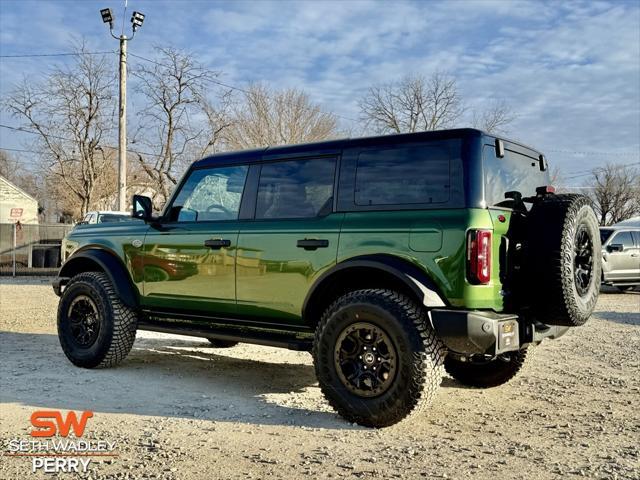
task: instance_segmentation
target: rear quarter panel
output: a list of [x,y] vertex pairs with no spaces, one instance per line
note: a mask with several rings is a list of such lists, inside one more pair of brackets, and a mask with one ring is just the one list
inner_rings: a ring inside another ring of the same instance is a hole
[[442,209],[440,210],[423,210],[356,212],[346,213],[341,232],[338,253],[338,262],[361,255],[384,254],[397,256],[411,263],[425,271],[437,286],[444,301],[452,307],[475,309],[492,309],[500,311],[502,306],[501,288],[498,263],[500,242],[494,238],[492,256],[492,274],[490,284],[481,286],[471,285],[466,279],[466,235],[469,228],[493,229],[492,215],[485,209]]

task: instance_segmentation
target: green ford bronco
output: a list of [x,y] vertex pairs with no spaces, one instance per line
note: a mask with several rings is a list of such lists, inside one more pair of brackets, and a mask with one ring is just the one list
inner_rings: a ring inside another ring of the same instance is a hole
[[444,370],[462,384],[489,388],[508,382],[522,367],[529,347],[560,336],[589,319],[597,300],[601,273],[599,226],[589,201],[585,196],[553,193],[544,155],[528,147],[471,128],[336,141],[218,154],[195,162],[187,171],[161,215],[154,216],[150,198],[134,196],[132,222],[77,226],[64,242],[65,261],[53,286],[59,296],[58,329],[62,350],[73,364],[87,368],[115,366],[128,355],[138,329],[203,337],[219,349],[243,342],[311,351],[319,384],[329,403],[347,420],[371,427],[390,426],[429,403],[437,392]]

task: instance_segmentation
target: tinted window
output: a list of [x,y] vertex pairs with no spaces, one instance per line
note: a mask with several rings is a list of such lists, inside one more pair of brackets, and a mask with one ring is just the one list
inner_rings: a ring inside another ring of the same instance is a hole
[[364,151],[359,154],[357,162],[355,188],[355,203],[360,206],[442,203],[449,201],[450,181],[450,153],[446,144],[435,144],[431,145]]
[[243,190],[248,169],[248,166],[238,166],[207,169],[194,170],[183,185],[180,191],[173,202],[168,214],[168,221],[195,221],[199,222],[229,220],[237,219]]
[[628,232],[623,232],[617,233],[610,243],[611,244],[622,244],[625,249],[634,247],[633,239],[631,233],[627,231]]
[[335,168],[335,158],[323,158],[322,159],[302,160],[263,164],[261,168],[256,209],[256,219],[280,218],[307,218],[330,212],[332,203]]
[[507,149],[503,158],[496,157],[496,151],[494,146],[485,146],[483,166],[485,181],[485,200],[488,206],[497,205],[505,200],[505,193],[511,191],[518,191],[525,197],[535,195],[537,187],[551,185],[548,171],[540,171],[539,160]]

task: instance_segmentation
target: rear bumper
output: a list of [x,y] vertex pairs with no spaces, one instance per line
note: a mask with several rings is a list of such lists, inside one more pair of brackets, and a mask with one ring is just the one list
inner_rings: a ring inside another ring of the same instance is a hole
[[565,334],[569,327],[550,326],[526,322],[516,314],[501,314],[490,311],[473,311],[432,309],[430,313],[432,325],[437,335],[449,350],[456,353],[468,355],[480,354],[494,356],[511,351],[515,351],[540,342],[545,338],[557,338]]

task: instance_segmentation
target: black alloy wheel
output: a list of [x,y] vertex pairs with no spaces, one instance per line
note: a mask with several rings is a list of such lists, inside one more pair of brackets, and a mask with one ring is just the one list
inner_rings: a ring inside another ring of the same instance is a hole
[[588,293],[593,271],[594,255],[592,242],[588,230],[584,225],[580,225],[579,229],[576,231],[574,253],[574,273],[576,289],[579,295],[583,297]]
[[383,329],[371,323],[365,322],[359,322],[346,327],[337,339],[334,357],[335,367],[339,377],[345,387],[354,394],[364,397],[371,397],[379,395],[385,392],[393,382],[397,368],[397,356],[396,349],[388,335]]
[[79,295],[73,299],[68,309],[67,316],[70,326],[71,337],[79,347],[86,348],[94,344],[99,335],[100,326],[99,313],[94,301],[88,295]]

